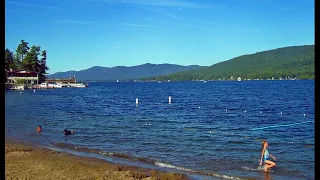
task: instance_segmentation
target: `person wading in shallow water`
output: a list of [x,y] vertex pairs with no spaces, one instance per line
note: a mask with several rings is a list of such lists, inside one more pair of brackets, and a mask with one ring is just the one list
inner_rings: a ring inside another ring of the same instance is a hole
[[265,139],[262,143],[262,151],[260,161],[260,165],[261,167],[263,162],[264,164],[264,171],[267,172],[268,172],[268,170],[277,165],[276,164],[276,163],[272,161],[271,162],[269,157],[271,157],[275,160],[277,159],[269,153],[267,147],[268,149],[268,143]]

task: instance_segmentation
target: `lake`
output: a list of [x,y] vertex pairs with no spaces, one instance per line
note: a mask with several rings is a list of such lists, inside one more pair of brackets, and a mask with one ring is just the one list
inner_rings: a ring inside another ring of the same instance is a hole
[[[314,80],[266,80],[264,81],[246,81],[170,82],[91,82],[87,88],[69,88],[36,90],[10,91],[5,91],[5,136],[12,139],[86,156],[91,156],[126,164],[183,172],[195,179],[306,179],[315,179],[315,129],[314,125],[315,117]],[[269,143],[269,153],[276,157],[277,166],[269,173],[265,173],[258,170],[259,162],[262,148],[261,143],[263,139],[267,139]],[[62,133],[65,128],[76,131],[76,134],[67,136]],[[43,132],[37,134],[36,129],[38,125],[42,126]],[[172,102],[168,104],[170,95]]]

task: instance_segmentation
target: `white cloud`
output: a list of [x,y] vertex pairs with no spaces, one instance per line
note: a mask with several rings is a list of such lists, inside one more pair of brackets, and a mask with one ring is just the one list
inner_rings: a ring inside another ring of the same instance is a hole
[[124,23],[120,25],[124,26],[137,27],[155,27],[153,25],[143,24],[136,24],[128,23]]
[[85,21],[71,20],[59,20],[57,21],[56,22],[56,23],[71,24],[96,24],[100,22],[95,21]]
[[153,9],[151,9],[151,11],[162,15],[168,16],[172,18],[180,20],[181,19],[185,19],[183,18],[178,16],[165,12]]
[[188,27],[192,27],[197,28],[208,29],[213,30],[216,28],[209,26],[198,24],[182,24]]
[[286,12],[291,12],[297,10],[295,8],[289,7],[283,7],[278,9],[281,11]]
[[139,5],[154,6],[163,6],[167,7],[192,8],[204,8],[209,7],[209,6],[198,4],[186,1],[187,0],[95,0],[98,1],[108,3],[133,4]]
[[14,4],[24,6],[34,7],[41,8],[55,9],[59,9],[58,7],[52,6],[43,5],[37,4],[26,3],[11,1],[5,1],[6,4]]

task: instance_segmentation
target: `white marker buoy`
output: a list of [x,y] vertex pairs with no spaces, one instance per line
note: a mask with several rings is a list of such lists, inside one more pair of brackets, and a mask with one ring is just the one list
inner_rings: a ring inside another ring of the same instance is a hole
[[33,92],[35,92],[35,89],[33,89]]
[[136,98],[136,103],[138,106],[139,103],[138,98]]
[[169,96],[169,104],[171,104],[171,96]]

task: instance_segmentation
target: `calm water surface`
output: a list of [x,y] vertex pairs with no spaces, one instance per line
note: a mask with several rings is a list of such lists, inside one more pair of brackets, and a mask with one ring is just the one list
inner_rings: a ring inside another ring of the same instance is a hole
[[[112,161],[147,167],[155,166],[159,168],[185,172],[193,178],[198,179],[208,178],[213,179],[315,179],[314,140],[314,81],[308,80],[295,80],[291,81],[246,81],[236,82],[232,81],[194,82],[164,82],[160,83],[152,82],[90,82],[88,88],[66,88],[41,90],[9,91],[5,92],[5,137],[53,148],[57,148],[87,156],[95,156]],[[258,170],[262,139],[267,139],[269,143],[269,152],[275,156],[277,165],[270,173],[265,173]],[[69,136],[62,134],[65,128],[76,131],[76,134]],[[39,124],[43,126],[43,132],[37,134],[36,129]],[[172,96],[172,104],[168,103],[168,96]],[[136,97],[140,102],[136,106]]]

